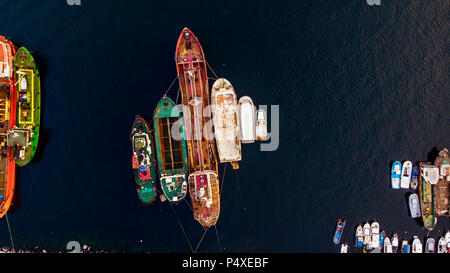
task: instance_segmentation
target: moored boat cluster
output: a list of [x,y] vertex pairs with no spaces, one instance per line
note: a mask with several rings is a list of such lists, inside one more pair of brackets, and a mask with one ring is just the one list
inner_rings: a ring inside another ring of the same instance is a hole
[[402,164],[399,160],[394,162],[391,169],[391,187],[394,189],[411,189],[412,193],[409,196],[409,209],[412,218],[422,217],[424,226],[429,230],[433,230],[437,222],[437,217],[442,216],[450,216],[449,211],[449,194],[450,170],[450,158],[448,150],[444,148],[439,153],[434,163],[426,162],[419,162],[413,165],[410,161],[406,161]]
[[167,200],[172,203],[177,203],[184,199],[189,192],[194,217],[203,227],[208,228],[216,224],[220,213],[220,196],[218,164],[230,162],[235,170],[239,168],[238,162],[242,159],[241,143],[251,143],[256,140],[263,141],[267,139],[267,119],[264,110],[255,111],[255,107],[250,97],[244,96],[237,100],[237,95],[229,80],[222,78],[215,79],[210,95],[207,71],[207,65],[202,46],[191,30],[184,28],[179,37],[176,48],[175,60],[182,102],[181,108],[165,94],[158,103],[153,115],[153,127],[149,126],[142,116],[136,116],[130,137],[132,144],[132,164],[139,198],[144,203],[155,202],[158,190],[156,186],[158,179],[163,195],[159,196],[162,201]]

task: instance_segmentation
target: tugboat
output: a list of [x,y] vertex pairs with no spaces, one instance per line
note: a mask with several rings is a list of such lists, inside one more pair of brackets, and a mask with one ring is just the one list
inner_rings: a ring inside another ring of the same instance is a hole
[[434,191],[431,183],[425,178],[428,177],[428,170],[425,175],[424,168],[422,161],[419,165],[420,172],[419,181],[419,199],[423,222],[425,227],[429,230],[433,230],[436,224],[437,220],[435,216],[435,212],[433,199]]
[[15,53],[15,48],[12,42],[8,40],[4,37],[0,35],[0,218],[4,216],[9,209],[13,198],[15,186],[16,165],[14,159],[12,147],[7,145],[7,132],[13,128],[16,124],[16,99],[14,79],[13,68],[13,57]]
[[392,243],[393,253],[397,253],[398,251],[399,241],[397,233],[394,233],[392,239]]
[[364,236],[363,229],[361,225],[358,225],[357,229],[356,227],[355,241],[355,245],[358,247],[362,247],[364,246],[363,241],[364,243]]
[[214,129],[216,140],[219,157],[221,163],[227,162],[231,162],[234,170],[239,168],[238,160],[239,162],[241,159],[241,143],[239,139],[239,124],[237,100],[236,94],[233,87],[229,81],[223,78],[219,78],[214,83],[212,89],[211,99],[213,107],[213,113]]
[[412,168],[411,179],[410,183],[411,189],[415,191],[416,190],[418,186],[419,172],[419,167],[416,165],[415,164]]
[[138,196],[142,203],[147,204],[153,203],[155,200],[157,195],[155,186],[156,180],[156,172],[154,155],[153,150],[153,144],[151,138],[151,133],[148,124],[142,116],[136,114],[130,137],[132,144],[132,163]]
[[[158,103],[153,115],[153,121],[155,136],[155,142],[158,166],[160,185],[166,199],[170,202],[176,203],[184,199],[187,194],[187,183],[188,167],[187,148],[183,128],[184,120],[183,122],[182,112],[177,110],[176,105],[169,97],[164,96]],[[174,137],[172,127],[179,128]]]
[[8,146],[13,147],[14,153],[14,158],[17,165],[21,167],[26,165],[31,161],[35,154],[38,145],[40,122],[40,76],[34,59],[30,52],[25,47],[21,47],[17,52],[14,59],[15,71],[17,79],[16,96],[17,100],[16,104],[17,112],[16,126],[12,130],[8,131]]
[[393,189],[400,189],[401,170],[401,164],[399,161],[395,161],[392,166],[391,171],[391,185]]
[[410,182],[412,170],[412,162],[410,161],[405,161],[403,165],[401,179],[401,188],[405,189],[409,189],[410,187]]
[[178,40],[176,50],[175,59],[182,98],[189,163],[189,170],[190,174],[188,178],[189,191],[194,217],[204,228],[208,228],[216,224],[218,220],[220,212],[220,193],[218,171],[218,164],[214,136],[211,124],[211,114],[206,110],[210,103],[206,62],[202,48],[196,36],[188,28],[184,28],[181,33]]
[[337,222],[335,233],[333,239],[333,241],[336,245],[339,244],[340,241],[342,236],[343,230],[345,226],[346,220],[343,220],[343,221],[339,218]]
[[444,147],[439,153],[435,161],[434,165],[439,171],[439,177],[438,181],[434,187],[435,199],[435,210],[436,216],[449,216],[449,192],[450,170],[450,156],[448,150]]
[[419,238],[417,237],[419,236],[414,236],[413,242],[412,245],[412,253],[422,253],[423,251],[423,247],[421,242]]

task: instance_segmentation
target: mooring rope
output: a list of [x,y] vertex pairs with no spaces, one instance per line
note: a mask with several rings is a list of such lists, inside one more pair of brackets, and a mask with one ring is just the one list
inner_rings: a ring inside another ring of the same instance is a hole
[[189,239],[181,222],[177,214],[175,209],[170,201],[169,200],[170,207],[171,205],[172,210],[176,217],[179,224],[186,239],[188,244],[191,251],[192,252],[194,252],[192,246],[192,245]]
[[193,213],[193,209],[192,208],[187,201],[185,197],[184,200],[186,204]]
[[223,170],[222,183],[220,191],[220,195],[219,196],[221,197],[223,186],[225,179],[224,181],[226,169],[227,164],[226,163]]
[[197,251],[202,241],[206,234],[209,229],[210,228],[206,228],[198,244],[194,253],[197,253]]
[[178,88],[178,91],[176,100],[176,104],[178,104],[178,101],[180,92],[180,88]]
[[209,68],[216,78],[217,80],[218,76],[217,75],[206,60],[205,61],[206,63]]
[[165,97],[170,90],[175,82],[178,78],[178,73],[175,78],[172,82],[171,84],[164,94]]
[[15,249],[13,239],[11,230],[8,217],[6,212],[5,217],[6,215],[7,224],[9,232],[10,239],[12,247],[14,253],[16,252]]
[[216,233],[217,240],[219,248],[219,253],[223,252],[222,251],[222,249],[219,236],[218,234],[217,225],[214,225]]

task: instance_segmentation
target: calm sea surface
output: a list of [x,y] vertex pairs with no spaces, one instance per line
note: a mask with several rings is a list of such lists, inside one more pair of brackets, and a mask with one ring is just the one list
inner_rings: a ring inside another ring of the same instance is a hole
[[[178,36],[185,25],[193,30],[203,45],[207,60],[218,75],[231,81],[239,96],[249,95],[257,105],[280,105],[280,142],[277,151],[261,153],[259,143],[243,145],[243,159],[237,172],[227,166],[222,194],[221,213],[217,229],[224,252],[338,252],[331,241],[337,217],[348,219],[342,240],[353,244],[354,226],[367,220],[376,219],[388,234],[408,232],[408,239],[417,234],[422,239],[428,234],[424,227],[408,216],[407,190],[390,190],[390,164],[395,160],[433,160],[437,150],[450,146],[450,100],[448,70],[449,59],[448,50],[449,38],[448,1],[381,1],[381,6],[368,6],[365,0],[282,1],[269,5],[267,1],[105,1],[81,0],[81,6],[68,6],[65,0],[39,1],[0,0],[0,34],[10,38],[17,45],[24,45],[34,52],[43,78],[42,130],[38,155],[32,164],[19,169],[16,206],[8,214],[16,247],[31,248],[38,246],[53,250],[64,250],[68,242],[73,240],[109,251],[140,252],[189,252],[189,248],[169,204],[158,202],[147,207],[138,201],[132,173],[129,135],[134,116],[137,112],[150,120],[155,106],[176,75],[174,52]],[[195,248],[203,232],[184,202],[176,210]],[[219,252],[215,231],[210,229],[199,248],[199,252]],[[436,238],[450,228],[449,218],[439,218],[437,226],[429,235]],[[9,245],[9,235],[5,219],[0,219],[0,245]],[[176,99],[176,85],[168,94]]]

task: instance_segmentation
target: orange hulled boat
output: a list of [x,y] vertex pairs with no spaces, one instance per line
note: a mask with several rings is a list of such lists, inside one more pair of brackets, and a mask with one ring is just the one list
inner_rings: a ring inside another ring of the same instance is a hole
[[203,50],[196,36],[188,28],[184,28],[179,37],[177,45],[175,58],[180,88],[182,96],[183,112],[185,123],[185,130],[188,149],[189,167],[189,189],[194,217],[203,227],[208,228],[216,224],[220,211],[220,198],[217,155],[212,127],[210,100],[206,63]]
[[4,216],[10,208],[14,193],[15,183],[15,163],[13,153],[13,148],[7,145],[7,134],[8,130],[12,130],[16,122],[16,109],[15,88],[13,62],[13,58],[15,54],[15,48],[11,41],[0,35],[0,217]]

